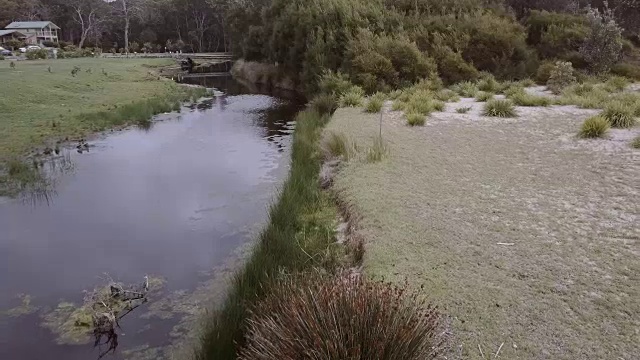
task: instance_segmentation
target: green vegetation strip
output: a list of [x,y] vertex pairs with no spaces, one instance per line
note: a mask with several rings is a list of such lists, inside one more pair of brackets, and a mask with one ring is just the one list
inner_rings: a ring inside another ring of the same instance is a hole
[[260,236],[244,268],[235,277],[226,300],[220,309],[214,314],[210,324],[203,336],[202,347],[197,355],[197,359],[235,359],[245,340],[246,320],[253,305],[268,294],[276,279],[280,276],[315,267],[322,267],[329,270],[335,269],[340,245],[335,244],[334,236],[337,214],[337,210],[335,204],[328,194],[320,189],[318,179],[321,163],[318,141],[322,127],[327,123],[329,116],[321,114],[314,110],[307,110],[300,113],[296,120],[297,125],[294,136],[290,174],[283,186],[279,199],[270,210],[269,223]]
[[177,102],[191,97],[190,91],[169,80],[159,77],[150,67],[170,64],[165,60],[116,60],[89,58],[76,59],[32,61],[19,61],[13,69],[8,64],[0,64],[0,82],[5,90],[0,98],[0,110],[3,120],[0,125],[0,163],[22,156],[35,146],[49,145],[51,140],[81,137],[93,132],[146,120],[153,114],[175,108]]

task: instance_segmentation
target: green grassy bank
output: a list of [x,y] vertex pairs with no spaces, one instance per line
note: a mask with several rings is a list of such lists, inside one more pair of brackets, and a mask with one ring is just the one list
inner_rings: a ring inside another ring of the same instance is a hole
[[137,122],[140,117],[147,118],[146,114],[168,110],[164,103],[174,104],[189,95],[186,90],[172,82],[155,75],[153,67],[170,64],[166,60],[144,59],[111,59],[81,58],[14,62],[15,67],[11,68],[9,61],[0,62],[0,83],[3,90],[0,99],[0,111],[2,119],[0,123],[0,163],[23,155],[35,146],[44,146],[58,139],[81,137],[96,131]]
[[60,141],[79,139],[99,131],[135,124],[148,127],[152,115],[179,109],[180,102],[204,95],[204,89],[183,87],[157,75],[153,69],[172,63],[164,59],[111,59],[82,58],[15,62],[13,68],[10,61],[0,62],[0,85],[2,89],[0,102],[0,195],[15,195],[27,183],[39,178],[37,169],[30,162],[24,162],[24,157],[35,149],[55,149]]
[[197,355],[197,359],[236,359],[237,352],[244,342],[244,332],[250,307],[267,294],[275,279],[302,270],[319,267],[332,271],[340,260],[342,246],[335,243],[334,237],[337,215],[337,209],[333,199],[319,187],[318,177],[322,159],[318,147],[318,142],[323,126],[329,121],[329,115],[324,115],[312,110],[305,110],[296,117],[297,124],[294,136],[291,165],[289,176],[282,188],[278,201],[271,207],[268,225],[261,234],[245,266],[235,277],[226,300],[219,311],[213,314],[213,318],[202,339],[202,347]]

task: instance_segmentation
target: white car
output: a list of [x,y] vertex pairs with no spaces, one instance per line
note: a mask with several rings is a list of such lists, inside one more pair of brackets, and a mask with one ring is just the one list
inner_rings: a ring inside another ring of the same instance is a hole
[[25,53],[28,51],[40,50],[42,48],[36,45],[30,45],[25,47],[19,48],[19,50],[20,52]]

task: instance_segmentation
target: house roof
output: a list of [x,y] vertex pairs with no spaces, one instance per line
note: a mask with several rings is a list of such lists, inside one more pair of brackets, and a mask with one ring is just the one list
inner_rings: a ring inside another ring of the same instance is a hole
[[0,36],[5,36],[10,34],[15,33],[20,36],[26,36],[26,35],[16,30],[0,30]]
[[25,22],[13,22],[7,26],[6,27],[5,29],[41,29],[51,24],[52,28],[55,29],[60,29],[59,27],[54,24],[50,21],[27,21]]

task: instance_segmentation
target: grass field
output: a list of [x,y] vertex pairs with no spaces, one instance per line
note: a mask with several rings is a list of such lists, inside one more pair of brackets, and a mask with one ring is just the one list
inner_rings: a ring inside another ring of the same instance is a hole
[[[449,358],[478,359],[633,359],[640,353],[640,303],[639,256],[640,226],[640,153],[629,145],[640,129],[612,129],[606,137],[598,139],[581,139],[577,133],[585,119],[598,114],[597,110],[579,109],[573,106],[517,107],[518,118],[482,117],[483,105],[472,100],[447,105],[445,112],[433,112],[424,127],[409,127],[401,112],[385,110],[382,132],[388,151],[387,157],[378,163],[367,162],[365,150],[350,158],[335,178],[335,188],[353,208],[360,219],[358,233],[366,239],[364,269],[368,276],[424,287],[429,299],[451,318],[454,351]],[[379,133],[379,115],[366,113],[362,108],[346,108],[337,110],[326,130],[344,136],[359,149],[366,149]],[[470,107],[464,115],[455,110],[462,107]]]
[[[110,127],[109,122],[100,120],[95,114],[105,111],[114,112],[118,107],[151,99],[166,98],[177,92],[178,86],[169,80],[161,79],[152,73],[152,67],[167,64],[167,60],[143,59],[108,59],[82,58],[71,59],[28,61],[15,62],[15,69],[10,68],[10,61],[0,61],[0,86],[2,95],[0,99],[0,163],[5,162],[9,159],[22,156],[33,148],[43,146],[58,139],[79,137]],[[72,76],[73,67],[78,67],[77,76]],[[126,124],[128,119],[120,119]]]

